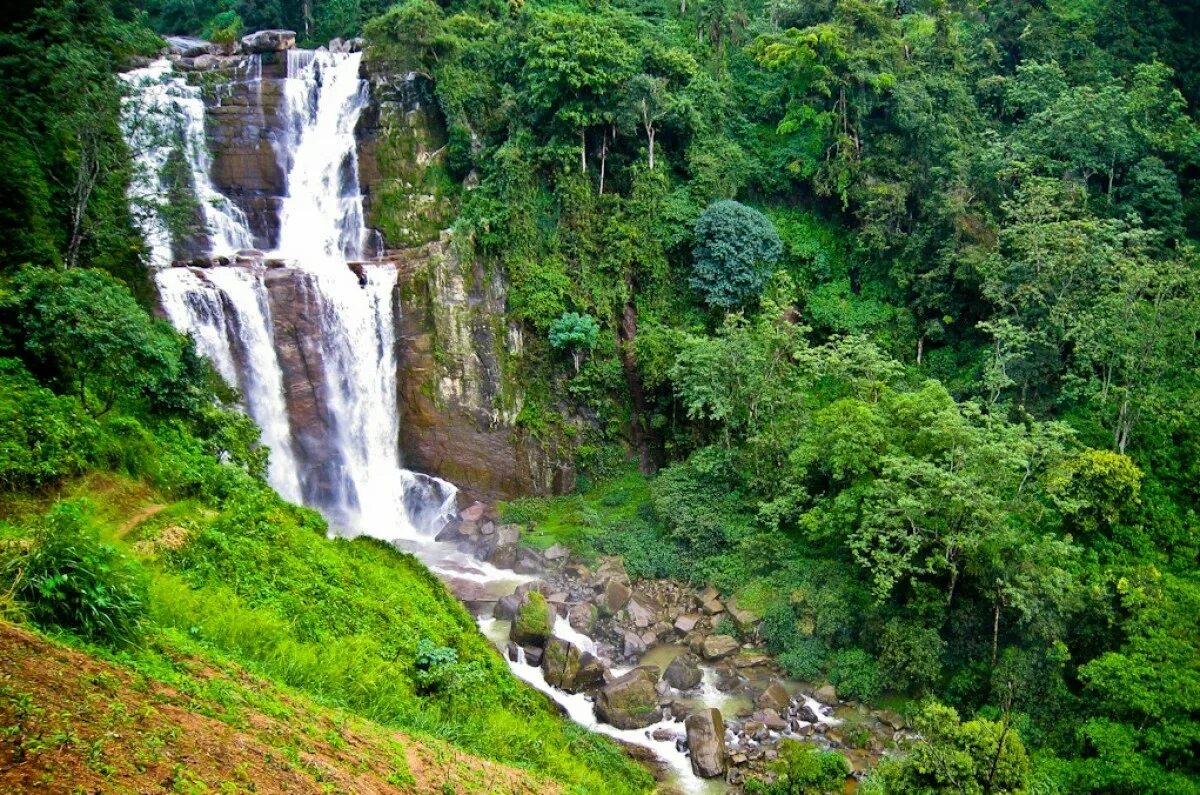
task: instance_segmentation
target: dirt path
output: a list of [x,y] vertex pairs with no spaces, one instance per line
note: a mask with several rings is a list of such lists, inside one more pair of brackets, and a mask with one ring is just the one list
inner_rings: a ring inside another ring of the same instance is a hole
[[151,504],[142,508],[119,527],[118,533],[122,538],[142,523],[152,518],[168,506],[161,504]]

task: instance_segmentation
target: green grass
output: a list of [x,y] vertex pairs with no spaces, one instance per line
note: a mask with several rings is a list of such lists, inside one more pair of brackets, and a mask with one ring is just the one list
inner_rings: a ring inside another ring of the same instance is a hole
[[[285,504],[264,488],[240,494],[219,509],[196,501],[172,502],[132,481],[116,478],[85,479],[63,495],[85,499],[84,510],[105,537],[130,555],[139,557],[150,576],[151,630],[141,644],[116,652],[123,662],[164,681],[173,681],[170,650],[184,649],[241,666],[328,706],[413,733],[446,740],[466,751],[553,778],[582,793],[628,793],[649,791],[653,780],[613,744],[559,717],[545,698],[516,680],[459,602],[415,559],[373,539],[326,539],[324,522],[314,512]],[[415,683],[416,646],[424,639],[455,650],[458,659],[438,692],[422,693]],[[240,709],[236,693],[196,692],[197,702],[219,719],[237,721]],[[37,521],[37,502],[11,502],[0,513],[10,519],[4,535],[19,535],[19,529]],[[124,526],[140,506],[164,502],[165,507],[134,529]],[[164,528],[186,529],[186,544],[165,546],[155,540]]]
[[522,542],[536,549],[544,550],[556,543],[564,543],[586,559],[598,555],[597,543],[613,526],[638,520],[640,509],[650,501],[650,488],[648,479],[634,468],[621,475],[596,484],[583,493],[556,497],[527,497],[500,504],[503,521],[525,524],[527,528],[522,537]]

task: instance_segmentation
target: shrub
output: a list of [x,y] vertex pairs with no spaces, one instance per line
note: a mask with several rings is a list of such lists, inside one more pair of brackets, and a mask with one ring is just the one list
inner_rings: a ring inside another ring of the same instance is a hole
[[879,692],[880,686],[879,674],[876,662],[871,656],[861,649],[849,649],[836,652],[830,661],[829,680],[837,687],[839,694],[847,698],[865,701],[872,699]]
[[617,523],[607,528],[596,540],[596,547],[601,553],[622,556],[628,573],[635,579],[655,579],[664,578],[687,579],[689,571],[680,549],[672,540],[666,537],[650,523],[639,518]]
[[828,653],[827,647],[818,639],[809,637],[796,640],[792,645],[778,656],[778,661],[790,677],[806,681],[817,681],[824,669]]
[[33,488],[83,470],[94,452],[97,434],[96,425],[81,409],[76,401],[68,397],[60,397],[37,385],[20,363],[11,359],[0,359],[0,489]]
[[32,548],[25,559],[13,558],[6,562],[5,571],[16,583],[16,592],[27,607],[30,617],[39,625],[65,629],[93,641],[111,644],[126,643],[139,635],[146,614],[148,597],[147,579],[142,569],[112,546],[101,541],[96,531],[86,523],[80,505],[64,501],[50,511],[36,534]]
[[768,266],[778,261],[783,251],[782,243],[771,221],[759,211],[732,200],[714,202],[702,213],[695,226],[695,246],[693,250],[693,273],[690,284],[702,294],[706,304],[725,309],[741,307],[755,300],[762,291]]
[[422,693],[430,693],[443,689],[449,682],[453,668],[458,661],[457,651],[449,647],[439,646],[428,638],[424,638],[417,644],[414,662],[415,674],[414,679]]
[[837,795],[843,792],[846,778],[852,772],[849,763],[840,753],[833,751],[824,751],[812,745],[793,740],[785,740],[779,745],[779,757],[767,767],[777,777],[770,784],[753,778],[746,783],[746,792],[761,795]]

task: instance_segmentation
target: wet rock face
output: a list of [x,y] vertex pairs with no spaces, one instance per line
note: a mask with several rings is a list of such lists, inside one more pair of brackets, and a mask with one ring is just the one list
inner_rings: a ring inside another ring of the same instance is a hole
[[576,693],[594,689],[604,684],[606,670],[602,662],[590,652],[584,652],[569,642],[555,637],[548,640],[541,663],[544,675],[548,683],[569,693]]
[[464,263],[455,255],[447,237],[416,249],[391,253],[399,260],[397,349],[402,459],[406,467],[435,474],[457,483],[469,497],[495,499],[527,494],[561,493],[573,487],[573,472],[515,423],[524,398],[518,385],[505,382],[503,360],[522,354],[521,332],[504,324],[505,288],[496,275],[486,275],[478,263]]
[[274,29],[258,31],[242,37],[241,44],[244,51],[250,53],[266,53],[281,52],[294,47],[296,42],[296,31]]
[[[207,104],[209,144],[213,159],[211,176],[215,187],[239,206],[246,213],[258,249],[273,250],[278,243],[280,206],[287,192],[285,171],[277,155],[274,144],[284,129],[286,61],[284,55],[260,55],[256,68],[248,58],[238,59],[221,72],[225,82],[212,92]],[[260,73],[261,80],[251,79]]]
[[719,710],[711,708],[689,716],[685,722],[687,741],[694,773],[700,777],[711,778],[725,774],[725,731],[723,719]]
[[314,504],[327,504],[334,497],[342,465],[340,455],[332,443],[335,419],[327,401],[326,370],[322,364],[320,342],[322,338],[320,293],[312,283],[312,275],[295,269],[269,269],[263,274],[271,311],[275,346],[283,377],[284,393],[303,492]]

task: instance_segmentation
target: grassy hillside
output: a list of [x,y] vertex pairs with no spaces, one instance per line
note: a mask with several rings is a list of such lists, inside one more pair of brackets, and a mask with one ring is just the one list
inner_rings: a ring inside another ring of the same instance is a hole
[[[316,740],[306,735],[308,723],[351,722],[369,747],[362,775],[406,776],[393,757],[408,758],[422,750],[457,758],[445,744],[530,772],[522,775],[476,760],[465,760],[454,775],[483,775],[483,791],[496,791],[489,776],[537,791],[552,791],[551,779],[577,792],[635,792],[650,789],[651,778],[611,744],[560,718],[540,695],[518,683],[460,605],[415,559],[375,541],[327,539],[323,521],[313,512],[285,504],[264,487],[220,508],[195,499],[175,500],[140,481],[108,474],[94,474],[69,482],[53,495],[3,497],[3,560],[20,596],[23,581],[38,577],[34,550],[56,547],[56,535],[68,536],[70,549],[85,566],[124,573],[143,587],[146,613],[132,640],[83,647],[124,672],[119,677],[179,691],[189,711],[227,724],[233,733],[254,729],[248,743],[265,743],[254,714],[276,719],[298,702],[311,718],[287,720],[288,732],[270,758],[316,742],[326,754],[340,751],[324,728]],[[49,721],[34,736],[19,716],[22,688],[36,692],[39,684],[15,676],[4,691],[8,752],[17,756],[22,746],[57,732],[77,735],[95,721],[81,714]],[[302,756],[280,770],[246,768],[259,785],[283,786],[287,776],[320,776],[321,762],[305,763]],[[127,769],[132,758],[115,746],[107,763],[101,736],[89,777]],[[3,608],[8,619],[45,618],[37,602],[10,598]],[[204,743],[211,730],[183,722],[181,743]],[[95,679],[73,684],[95,697],[104,692],[104,683]],[[415,751],[392,739],[401,728],[419,743]],[[64,752],[85,741],[76,736],[49,744]],[[60,640],[77,645],[84,642],[65,633]],[[37,588],[52,591],[44,577]],[[108,547],[108,560],[95,551]]]

